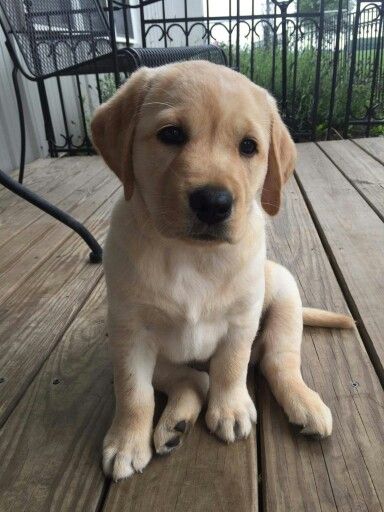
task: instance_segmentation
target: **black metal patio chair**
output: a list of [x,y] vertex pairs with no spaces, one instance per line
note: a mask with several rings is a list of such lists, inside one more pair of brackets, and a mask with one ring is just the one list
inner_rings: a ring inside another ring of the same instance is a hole
[[[23,108],[18,79],[18,72],[22,73],[26,78],[37,83],[42,110],[48,147],[51,155],[55,155],[54,133],[44,81],[46,78],[56,77],[59,95],[63,113],[63,95],[59,77],[74,75],[80,92],[79,75],[109,73],[113,73],[118,86],[121,71],[127,76],[142,65],[153,67],[181,60],[202,59],[208,60],[221,64],[226,64],[226,54],[218,47],[210,45],[176,48],[118,48],[114,31],[114,8],[111,0],[108,7],[108,20],[98,0],[81,0],[75,3],[77,7],[73,8],[74,3],[61,0],[0,0],[0,23],[5,36],[5,42],[13,63],[12,77],[19,115],[21,141],[19,175],[19,184],[0,170],[0,183],[13,192],[27,200],[76,231],[91,248],[90,262],[100,262],[102,257],[102,249],[86,228],[66,213],[22,185],[25,163],[26,135]],[[91,141],[86,140],[87,144],[92,147]]]

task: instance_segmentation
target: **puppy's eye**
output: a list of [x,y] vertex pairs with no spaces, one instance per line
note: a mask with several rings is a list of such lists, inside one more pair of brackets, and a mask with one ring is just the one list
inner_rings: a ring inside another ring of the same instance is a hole
[[184,131],[180,127],[174,126],[167,126],[159,130],[157,134],[158,139],[162,142],[166,144],[175,145],[182,145],[187,141],[187,137]]
[[257,146],[256,142],[252,139],[248,138],[246,138],[241,141],[239,148],[240,153],[247,156],[251,156],[257,152]]

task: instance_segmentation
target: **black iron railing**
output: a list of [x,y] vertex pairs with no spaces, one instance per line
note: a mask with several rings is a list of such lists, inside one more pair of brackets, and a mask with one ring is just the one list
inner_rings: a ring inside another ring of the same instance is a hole
[[[326,1],[312,2],[319,7],[311,12],[303,12],[300,8],[300,0],[277,1],[272,0],[268,3],[270,8],[263,13],[257,12],[258,1],[248,2],[249,12],[243,12],[241,0],[222,1],[222,13],[219,17],[210,15],[210,0],[205,1],[204,16],[196,17],[188,16],[188,5],[192,3],[185,0],[183,16],[174,16],[166,11],[166,1],[146,2],[147,7],[142,8],[142,45],[155,44],[171,45],[174,38],[183,35],[184,44],[188,44],[193,34],[199,33],[202,40],[222,45],[228,54],[229,65],[238,69],[252,80],[270,90],[278,98],[284,118],[296,140],[312,140],[342,136],[376,135],[384,134],[384,3],[360,0],[349,2],[354,9],[350,13],[347,0],[339,0],[337,10],[326,12]],[[148,4],[162,4],[157,17],[148,17]]]
[[[222,0],[218,15],[212,11],[219,3],[205,0],[77,0],[75,10],[71,2],[54,2],[71,7],[58,9],[36,8],[51,3],[37,0],[24,0],[23,17],[13,6],[22,1],[0,0],[9,5],[15,27],[14,37],[23,42],[29,73],[53,77],[58,94],[52,98],[52,84],[47,96],[42,79],[38,81],[50,153],[54,156],[62,152],[75,153],[92,151],[89,129],[89,121],[94,107],[109,97],[129,74],[129,63],[123,49],[135,44],[145,48],[200,45],[209,43],[219,45],[227,55],[228,65],[247,75],[250,79],[270,90],[278,99],[283,116],[296,141],[384,134],[384,1],[339,0],[337,9],[331,12],[326,10],[327,0],[313,1],[316,8],[309,12],[302,11],[301,0],[268,0],[264,13],[260,11],[260,2],[256,0],[246,3],[250,10],[245,11],[242,0]],[[53,100],[61,107],[61,129],[57,129],[58,119],[51,120],[50,106]],[[66,97],[69,88],[63,90],[64,75],[74,77],[74,96]],[[71,102],[78,104],[78,118],[73,120],[67,111]],[[132,16],[138,16],[142,34],[134,34]]]

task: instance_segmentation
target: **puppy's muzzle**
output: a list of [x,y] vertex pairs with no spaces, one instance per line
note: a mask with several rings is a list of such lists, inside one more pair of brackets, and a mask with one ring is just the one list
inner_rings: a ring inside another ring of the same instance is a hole
[[205,186],[194,190],[189,195],[189,206],[199,221],[210,226],[223,222],[230,217],[232,211],[233,201],[233,196],[227,189],[219,187],[209,186]]

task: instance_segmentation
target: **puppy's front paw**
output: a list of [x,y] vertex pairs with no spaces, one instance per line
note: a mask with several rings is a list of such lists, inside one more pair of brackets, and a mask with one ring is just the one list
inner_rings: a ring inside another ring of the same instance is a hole
[[184,439],[195,423],[204,404],[209,386],[209,378],[207,373],[203,372],[196,372],[194,375],[194,381],[187,380],[170,394],[167,405],[156,427],[154,434],[154,441],[155,449],[158,454],[167,454],[182,445]]
[[103,449],[103,469],[105,474],[112,477],[116,481],[129,477],[135,472],[141,472],[149,462],[152,456],[150,442],[150,437],[148,433],[130,428],[128,424],[125,429],[121,424],[118,428],[112,425],[104,440]]
[[284,404],[284,409],[291,423],[302,426],[301,434],[316,435],[322,437],[326,437],[331,435],[332,431],[332,415],[330,410],[324,403],[318,394],[303,384],[301,389],[289,394],[288,398]]
[[257,415],[255,406],[246,389],[239,391],[239,390],[228,393],[223,393],[210,397],[208,408],[206,415],[206,423],[210,431],[224,441],[229,442],[248,437],[251,431],[252,423],[256,423]]

